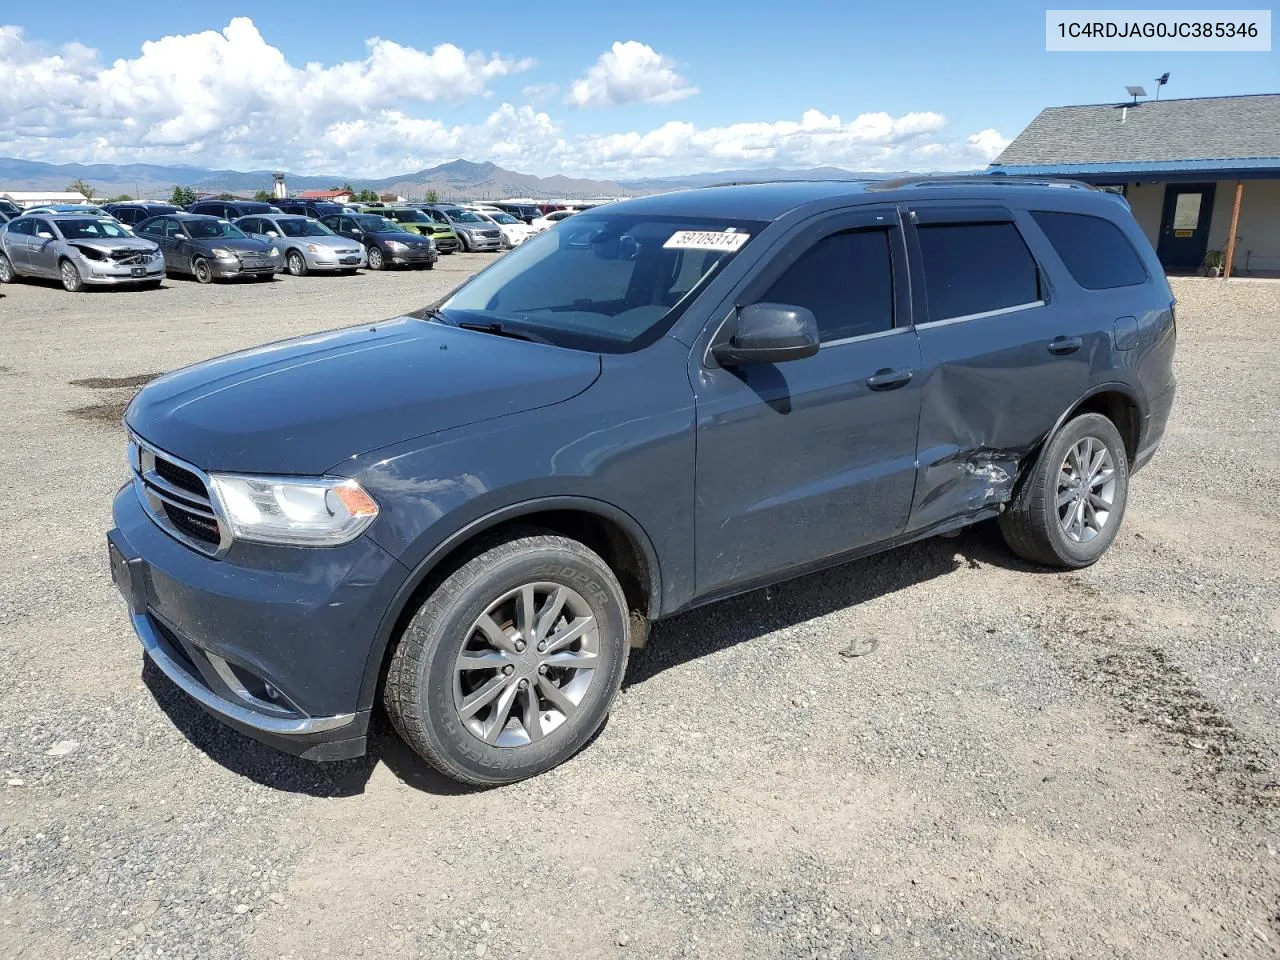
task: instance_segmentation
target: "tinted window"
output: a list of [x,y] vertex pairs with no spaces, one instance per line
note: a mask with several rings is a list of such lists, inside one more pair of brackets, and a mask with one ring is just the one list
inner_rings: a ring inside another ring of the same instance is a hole
[[41,219],[33,219],[32,224],[32,232],[38,236],[42,232],[56,237],[56,235],[52,227],[48,221]]
[[1033,210],[1032,216],[1048,238],[1076,282],[1087,289],[1096,290],[1143,284],[1147,279],[1147,273],[1138,255],[1119,227],[1104,218],[1078,214]]
[[162,219],[152,219],[140,225],[137,232],[143,235],[154,236],[163,236],[165,233],[166,221]]
[[12,221],[10,225],[7,229],[9,233],[26,236],[32,234],[33,221],[29,219],[20,217]]
[[845,232],[826,237],[810,248],[777,279],[759,300],[806,307],[816,316],[821,341],[826,342],[883,331],[893,327],[893,289],[889,230],[874,229]]
[[1015,224],[1007,223],[931,224],[918,227],[928,300],[929,320],[934,321],[982,313],[1035,302],[1040,299],[1038,269]]
[[109,210],[110,214],[123,223],[132,225],[144,218],[144,214],[139,208],[127,207],[114,207]]

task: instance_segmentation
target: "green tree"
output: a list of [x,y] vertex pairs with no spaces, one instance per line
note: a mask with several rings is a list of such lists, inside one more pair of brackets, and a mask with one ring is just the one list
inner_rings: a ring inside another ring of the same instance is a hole
[[171,198],[171,203],[178,206],[184,206],[193,203],[197,200],[197,194],[192,188],[183,186],[175,186]]
[[226,201],[230,201],[240,199],[235,195],[228,192],[225,192],[218,194],[217,199]]
[[275,199],[271,192],[261,189],[254,193],[254,199],[259,202],[270,203]]
[[130,202],[135,199],[129,194],[123,193],[111,198],[109,202]]
[[66,187],[67,192],[75,192],[80,194],[87,200],[92,200],[95,188],[85,183],[82,179],[78,178]]
[[433,189],[430,189],[426,191],[425,200],[428,204],[434,204],[439,203],[437,191]]
[[353,199],[358,202],[367,203],[372,203],[379,202],[379,196],[375,191],[366,188],[354,195]]

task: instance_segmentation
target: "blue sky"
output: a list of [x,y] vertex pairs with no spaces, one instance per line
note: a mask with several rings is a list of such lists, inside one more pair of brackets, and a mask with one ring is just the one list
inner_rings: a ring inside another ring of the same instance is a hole
[[[1280,64],[1275,53],[1080,54],[1044,52],[1044,7],[1025,5],[779,3],[561,2],[398,5],[364,18],[349,4],[277,4],[148,6],[110,17],[98,1],[12,6],[0,18],[21,30],[0,39],[0,141],[17,154],[49,160],[175,160],[236,167],[278,164],[300,171],[382,175],[462,155],[532,172],[622,176],[824,162],[875,170],[979,167],[1045,105],[1121,99],[1124,86],[1172,72],[1165,96],[1199,96],[1280,91]],[[253,22],[234,31],[141,57],[143,42],[225,31],[237,16]],[[309,62],[331,72],[308,86]],[[392,43],[375,55],[368,41],[375,36]],[[635,41],[602,64],[616,43]],[[117,59],[135,62],[123,70],[110,70]],[[440,55],[441,43],[461,50]]]

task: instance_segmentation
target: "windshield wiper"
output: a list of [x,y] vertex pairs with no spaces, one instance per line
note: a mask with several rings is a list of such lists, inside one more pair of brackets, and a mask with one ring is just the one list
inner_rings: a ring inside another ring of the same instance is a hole
[[547,344],[552,342],[543,337],[505,325],[499,321],[476,322],[464,321],[454,324],[459,328],[532,342]]

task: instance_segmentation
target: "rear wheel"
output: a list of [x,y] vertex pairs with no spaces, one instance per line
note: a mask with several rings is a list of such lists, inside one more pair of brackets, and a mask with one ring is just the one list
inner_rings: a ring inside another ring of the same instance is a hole
[[17,278],[11,262],[5,253],[0,253],[0,283],[8,283],[12,282]]
[[59,271],[60,278],[65,290],[75,293],[81,291],[84,286],[83,280],[75,264],[65,259],[60,262]]
[[1124,443],[1114,423],[1102,414],[1090,413],[1072,418],[1050,440],[1014,500],[1000,518],[1000,526],[1006,542],[1014,552],[1028,560],[1050,566],[1072,569],[1088,566],[1100,558],[1117,536],[1126,506],[1129,464]]
[[192,264],[192,270],[196,280],[200,283],[204,284],[208,284],[212,282],[213,278],[212,270],[207,261],[203,258],[196,258]]
[[374,246],[369,248],[368,253],[368,265],[370,269],[379,271],[385,269],[386,265],[383,253],[380,248]]
[[448,776],[469,784],[495,785],[517,781],[549,770],[579,751],[602,726],[624,674],[629,649],[627,605],[617,579],[601,558],[581,543],[559,536],[530,533],[480,552],[445,579],[423,603],[401,637],[392,658],[384,688],[384,701],[395,727],[417,753]]

